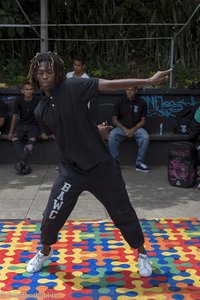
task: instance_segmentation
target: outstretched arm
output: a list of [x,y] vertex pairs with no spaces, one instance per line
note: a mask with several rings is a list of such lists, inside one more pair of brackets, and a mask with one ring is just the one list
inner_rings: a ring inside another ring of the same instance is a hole
[[141,87],[147,85],[158,85],[162,83],[164,81],[168,79],[169,75],[169,74],[172,70],[170,68],[169,70],[161,71],[157,71],[152,77],[145,79],[133,78],[135,79],[129,78],[131,79],[120,79],[112,80],[100,79],[99,82],[99,91],[114,91],[126,89],[132,86],[134,87],[135,86]]

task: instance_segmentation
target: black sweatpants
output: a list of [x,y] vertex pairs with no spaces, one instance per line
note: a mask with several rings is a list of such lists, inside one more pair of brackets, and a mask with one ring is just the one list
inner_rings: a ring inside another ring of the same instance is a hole
[[60,164],[59,174],[52,188],[46,208],[43,214],[43,219],[41,229],[41,240],[42,244],[51,245],[57,242],[58,233],[63,226],[73,209],[77,201],[79,195],[86,190],[92,193],[105,207],[116,227],[120,230],[123,237],[127,241],[131,248],[137,248],[144,243],[144,236],[136,213],[131,204],[126,190],[124,181],[122,177],[120,168],[117,162],[111,158],[108,159],[92,169],[88,171],[80,173],[75,171],[71,167]]

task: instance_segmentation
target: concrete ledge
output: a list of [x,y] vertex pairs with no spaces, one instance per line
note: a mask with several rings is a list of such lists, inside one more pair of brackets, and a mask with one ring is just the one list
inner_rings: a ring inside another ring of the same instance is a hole
[[[152,165],[160,165],[167,166],[168,160],[168,156],[170,145],[172,141],[171,140],[151,139],[146,159],[146,163],[151,166]],[[135,161],[137,153],[137,147],[135,141],[131,141],[125,140],[127,141],[123,141],[120,145],[120,154],[119,158],[121,166],[122,165],[127,165],[125,166],[131,165],[135,166]]]
[[[52,140],[50,141],[39,141],[35,144],[33,152],[30,158],[30,163],[39,164],[56,164],[61,161],[61,154],[57,144],[56,141]],[[0,144],[0,163],[15,163],[16,161],[16,156],[12,142],[4,140],[2,141],[1,139]]]
[[188,135],[180,134],[175,134],[171,132],[168,132],[161,135],[158,133],[151,133],[150,136],[150,140],[153,141],[186,141],[188,137]]
[[[146,162],[150,165],[167,165],[168,159],[168,155],[170,143],[177,141],[187,141],[187,135],[168,133],[161,135],[157,133],[151,133],[150,136],[150,144],[147,156]],[[59,149],[57,144],[55,140],[43,141],[39,140],[35,145],[34,150],[30,159],[30,163],[39,164],[56,164],[61,161],[62,157]],[[135,165],[135,160],[137,148],[135,141],[130,140],[126,140],[120,144],[120,163],[123,165]],[[16,163],[16,155],[13,147],[12,142],[5,140],[0,140],[0,163]],[[200,141],[200,136],[198,140]]]
[[[187,141],[188,135],[180,134],[176,134],[168,132],[162,135],[159,135],[159,133],[154,133],[150,134],[150,142],[149,149],[147,154],[146,163],[150,165],[163,165],[167,166],[168,162],[168,155],[171,143],[174,142]],[[121,165],[131,165],[131,164],[135,165],[135,160],[137,152],[137,148],[135,143],[136,142],[131,140],[122,141],[124,142],[120,144],[120,157],[119,157]],[[199,135],[198,141],[200,141],[200,137]]]
[[[200,89],[145,89],[138,91],[138,97],[146,102],[148,107],[147,130],[150,134],[150,145],[147,156],[147,163],[150,165],[167,165],[169,148],[171,142],[187,140],[187,135],[175,134],[172,132],[175,124],[175,115],[186,106],[196,109],[200,102]],[[96,124],[100,124],[106,120],[108,121],[108,124],[112,124],[112,117],[114,105],[123,95],[125,91],[121,91],[117,92],[109,92],[101,93],[95,98],[91,100],[90,107],[90,111],[91,117]],[[39,141],[35,146],[30,162],[37,164],[57,164],[61,159],[61,155],[58,147],[55,141]],[[120,146],[120,162],[124,165],[135,165],[135,160],[137,148],[134,141],[124,141]],[[5,140],[4,141],[0,140],[0,163],[15,163],[16,157],[12,143]],[[12,111],[14,102],[21,94],[20,90],[12,89],[0,89],[0,97],[8,106],[10,115],[12,115]],[[163,125],[164,135],[158,135],[161,122]],[[39,97],[40,95],[39,91],[35,93]]]

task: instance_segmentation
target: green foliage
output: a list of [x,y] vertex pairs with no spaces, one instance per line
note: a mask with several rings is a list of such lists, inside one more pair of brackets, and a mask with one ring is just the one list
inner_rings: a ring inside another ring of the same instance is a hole
[[91,77],[93,77],[102,78],[103,76],[103,71],[98,69],[92,69],[90,73]]
[[191,68],[187,69],[180,65],[177,65],[174,69],[173,74],[174,72],[174,86],[177,87],[188,87],[193,88],[200,85],[200,68],[196,67],[197,68]]
[[7,59],[7,63],[5,67],[4,65],[2,69],[3,74],[7,77],[8,83],[12,85],[13,84],[19,84],[27,80],[28,68],[27,64],[26,66],[18,59]]
[[[198,5],[199,0],[181,0],[177,1],[151,0],[146,1],[142,0],[83,0],[79,1],[69,0],[59,0],[55,1],[48,1],[48,19],[50,24],[125,24],[118,26],[55,26],[49,27],[49,50],[58,52],[65,62],[66,72],[72,69],[72,58],[75,53],[82,53],[86,55],[87,61],[87,72],[92,76],[111,78],[138,76],[148,76],[158,69],[165,69],[169,67],[171,44],[170,39],[160,39],[174,36],[181,29],[181,25],[169,26],[128,26],[127,23],[186,23]],[[200,41],[199,10],[182,32],[175,39],[174,56],[174,64],[178,59],[181,63],[173,71],[174,79],[172,84],[176,87],[181,81],[185,87],[192,82],[199,81],[199,73],[197,68],[200,64]],[[34,55],[40,51],[40,41],[32,40],[27,41],[17,40],[0,42],[1,55],[0,60],[3,71],[8,77],[10,82],[23,80],[28,70],[27,66]],[[15,0],[0,1],[0,24],[28,24]],[[40,33],[39,27],[33,28],[11,27],[0,30],[0,38],[24,38],[31,39],[38,38],[37,33]],[[20,3],[32,24],[40,24],[40,1],[30,0],[21,0]],[[91,39],[98,39],[98,41],[91,41]],[[82,42],[81,39],[88,39]],[[67,41],[64,39],[72,39]],[[106,39],[111,41],[103,41]]]

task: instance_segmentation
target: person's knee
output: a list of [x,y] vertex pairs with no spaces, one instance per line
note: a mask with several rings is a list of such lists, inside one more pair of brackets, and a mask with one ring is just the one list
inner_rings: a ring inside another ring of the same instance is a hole
[[122,225],[127,224],[133,222],[133,220],[134,220],[136,216],[134,210],[131,208],[124,210],[122,209],[118,210],[116,209],[114,213],[113,213],[111,217],[113,221],[117,227],[120,226],[124,226]]
[[141,140],[146,143],[149,143],[150,139],[150,137],[148,133],[146,132],[144,132],[141,137]]
[[33,139],[29,140],[28,144],[26,145],[25,146],[25,150],[28,150],[31,154],[35,143],[35,140],[31,140]]
[[112,130],[109,135],[108,141],[110,141],[110,143],[119,143],[120,142],[119,135],[114,131],[116,130]]
[[114,140],[115,134],[113,131],[111,131],[108,138],[108,141],[110,141]]
[[34,137],[32,138],[30,138],[29,141],[30,144],[34,144],[36,142],[36,138]]
[[148,142],[149,144],[150,138],[150,137],[148,133],[145,135],[145,139],[147,143]]

